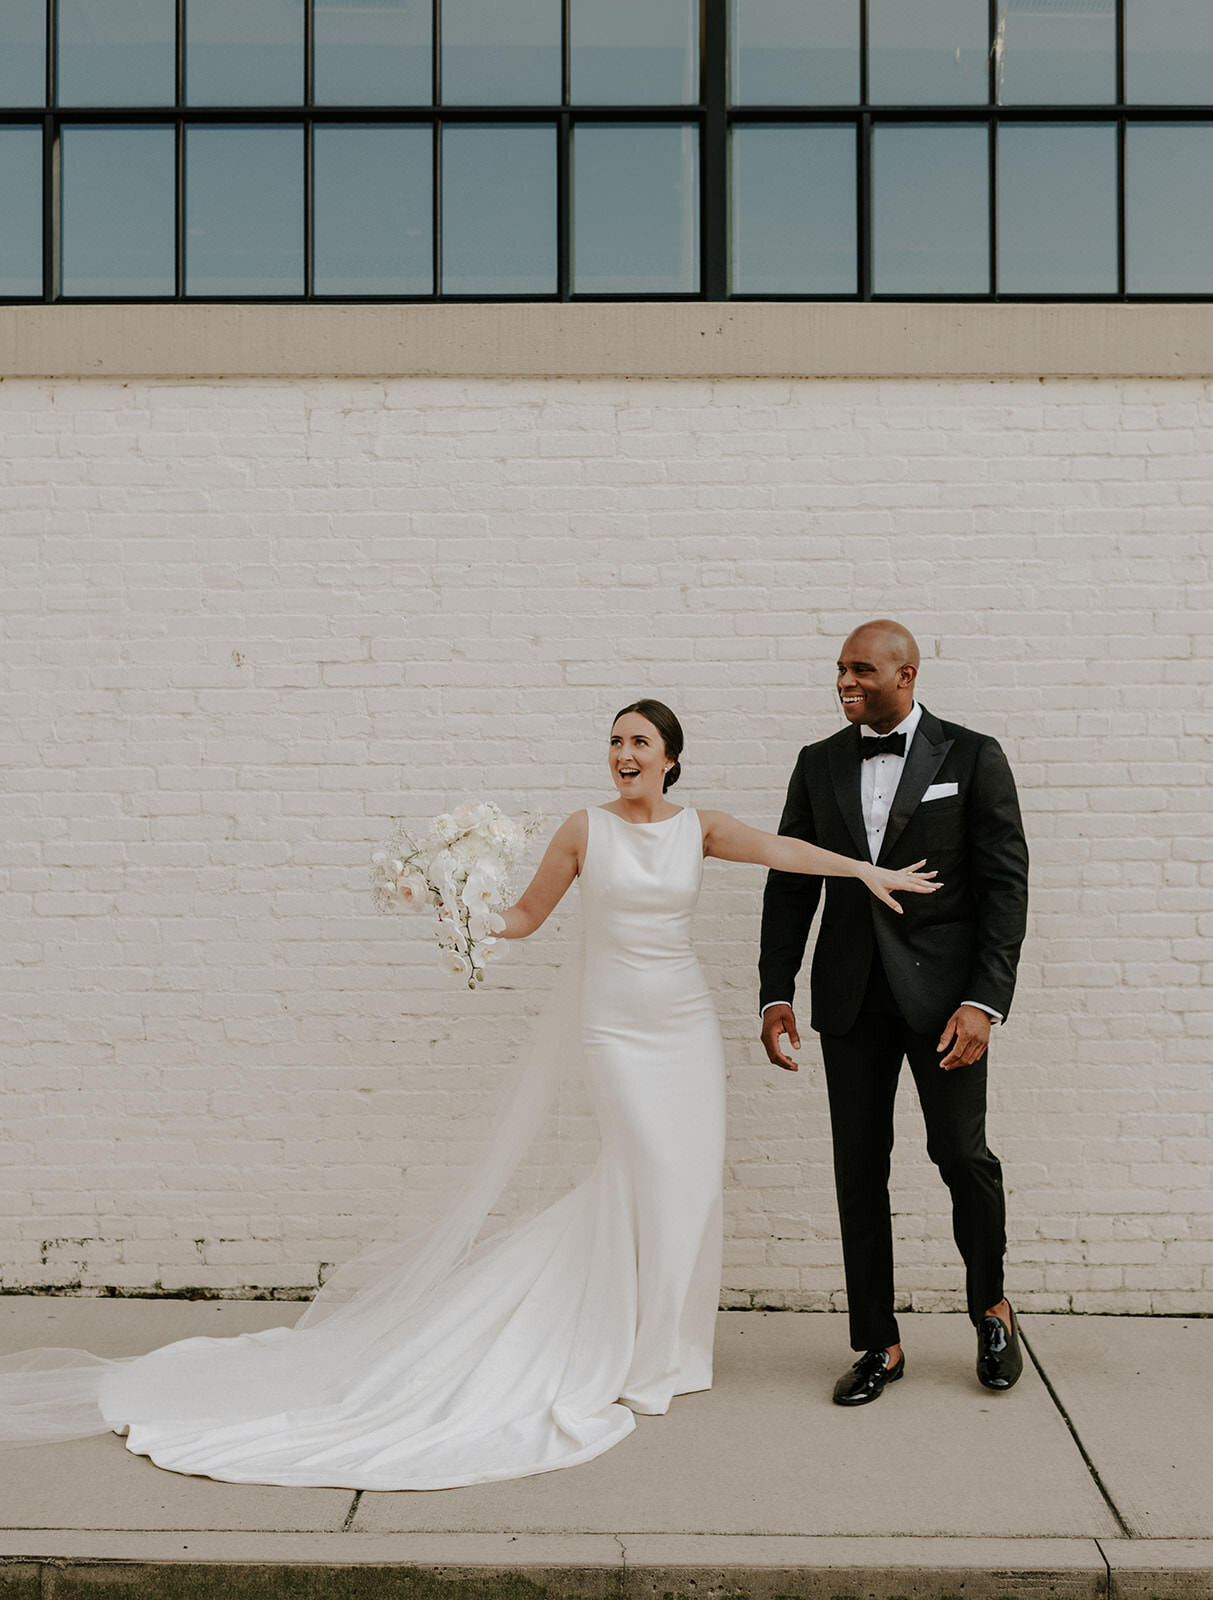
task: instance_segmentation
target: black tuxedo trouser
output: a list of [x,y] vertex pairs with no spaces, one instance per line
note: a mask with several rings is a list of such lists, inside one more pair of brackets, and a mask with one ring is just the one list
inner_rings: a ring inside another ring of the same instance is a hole
[[940,1068],[939,1036],[914,1033],[901,1014],[877,955],[855,1026],[844,1035],[821,1034],[829,1099],[852,1347],[856,1350],[880,1349],[900,1342],[894,1307],[892,1231],[888,1183],[894,1138],[893,1107],[902,1059],[908,1059],[924,1116],[928,1151],[951,1194],[954,1238],[965,1264],[967,1307],[974,1322],[1002,1299],[1005,1244],[1005,1207],[1000,1164],[985,1140],[987,1058],[946,1072]]

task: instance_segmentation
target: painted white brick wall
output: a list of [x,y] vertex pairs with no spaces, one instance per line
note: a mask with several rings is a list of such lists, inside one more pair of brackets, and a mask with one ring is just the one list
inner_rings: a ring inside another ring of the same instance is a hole
[[[1002,738],[1020,781],[1033,858],[1033,915],[1014,1016],[996,1042],[990,1136],[1008,1176],[1012,1294],[1024,1308],[1122,1311],[1213,1311],[1213,959],[1213,830],[1209,829],[1211,390],[1199,382],[181,382],[0,383],[3,529],[4,1157],[0,1194],[2,1285],[291,1290],[411,1204],[426,1210],[476,1149],[474,1136],[559,960],[572,920],[563,913],[471,996],[438,974],[420,925],[371,913],[365,861],[395,812],[421,819],[468,792],[561,814],[609,794],[601,764],[609,715],[627,698],[653,692],[679,709],[689,737],[679,798],[773,825],[797,749],[839,725],[830,683],[838,641],[857,619],[892,612],[920,635],[924,703]],[[796,1080],[768,1068],[755,1039],[755,956],[761,872],[711,863],[697,929],[725,1029],[731,1078],[726,1303],[823,1307],[842,1303],[824,1091],[814,1046]],[[895,1162],[899,1281],[905,1300],[929,1309],[962,1303],[943,1190],[928,1164],[906,1075]]]

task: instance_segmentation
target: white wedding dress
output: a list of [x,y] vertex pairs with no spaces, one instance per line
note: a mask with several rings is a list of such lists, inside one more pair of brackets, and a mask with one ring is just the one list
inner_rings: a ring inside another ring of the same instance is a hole
[[[169,1469],[235,1482],[389,1490],[449,1487],[538,1473],[588,1460],[628,1435],[636,1413],[663,1413],[674,1395],[709,1387],[720,1272],[724,1075],[719,1025],[689,935],[703,870],[702,830],[695,810],[643,825],[591,806],[581,889],[583,939],[538,1027],[514,1102],[472,1187],[442,1223],[417,1239],[375,1247],[335,1274],[296,1326],[226,1339],[190,1338],[138,1357],[107,1360],[77,1351],[31,1351],[0,1359],[0,1443],[38,1443],[112,1430],[125,1433],[128,1448]],[[592,1175],[539,1214],[483,1239],[482,1225],[543,1116],[560,1076],[581,1066],[602,1141]]]

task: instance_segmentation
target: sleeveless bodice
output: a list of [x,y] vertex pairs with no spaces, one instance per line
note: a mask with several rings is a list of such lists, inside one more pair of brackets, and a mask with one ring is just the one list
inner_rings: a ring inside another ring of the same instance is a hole
[[580,884],[587,981],[582,999],[586,1028],[650,1028],[671,1008],[707,1000],[706,984],[691,944],[691,924],[703,874],[702,831],[697,812],[687,807],[673,817],[653,823],[632,823],[599,807],[590,807],[587,848]]
[[580,887],[587,953],[641,963],[659,962],[691,955],[690,924],[701,886],[703,866],[702,833],[697,813],[686,807],[674,817],[651,823],[631,823],[599,806],[588,808],[589,834]]

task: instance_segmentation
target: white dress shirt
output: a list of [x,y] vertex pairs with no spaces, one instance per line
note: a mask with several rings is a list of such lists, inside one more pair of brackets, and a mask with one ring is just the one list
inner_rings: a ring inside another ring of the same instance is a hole
[[[877,862],[882,845],[890,812],[914,735],[921,719],[921,708],[916,702],[907,717],[890,733],[905,733],[905,750],[902,756],[886,753],[861,761],[861,805],[871,861]],[[871,739],[881,737],[867,725],[860,725],[860,738]]]
[[[886,753],[861,761],[861,806],[871,862],[876,862],[879,856],[893,803],[911,745],[922,715],[922,708],[915,702],[906,719],[889,733],[905,733],[905,748],[902,756]],[[1002,1021],[1002,1014],[979,1002],[968,1000],[963,1003],[985,1012],[997,1023]],[[861,739],[882,737],[868,726],[860,725]],[[774,1000],[761,1008],[763,1012],[772,1005],[788,1003]]]

